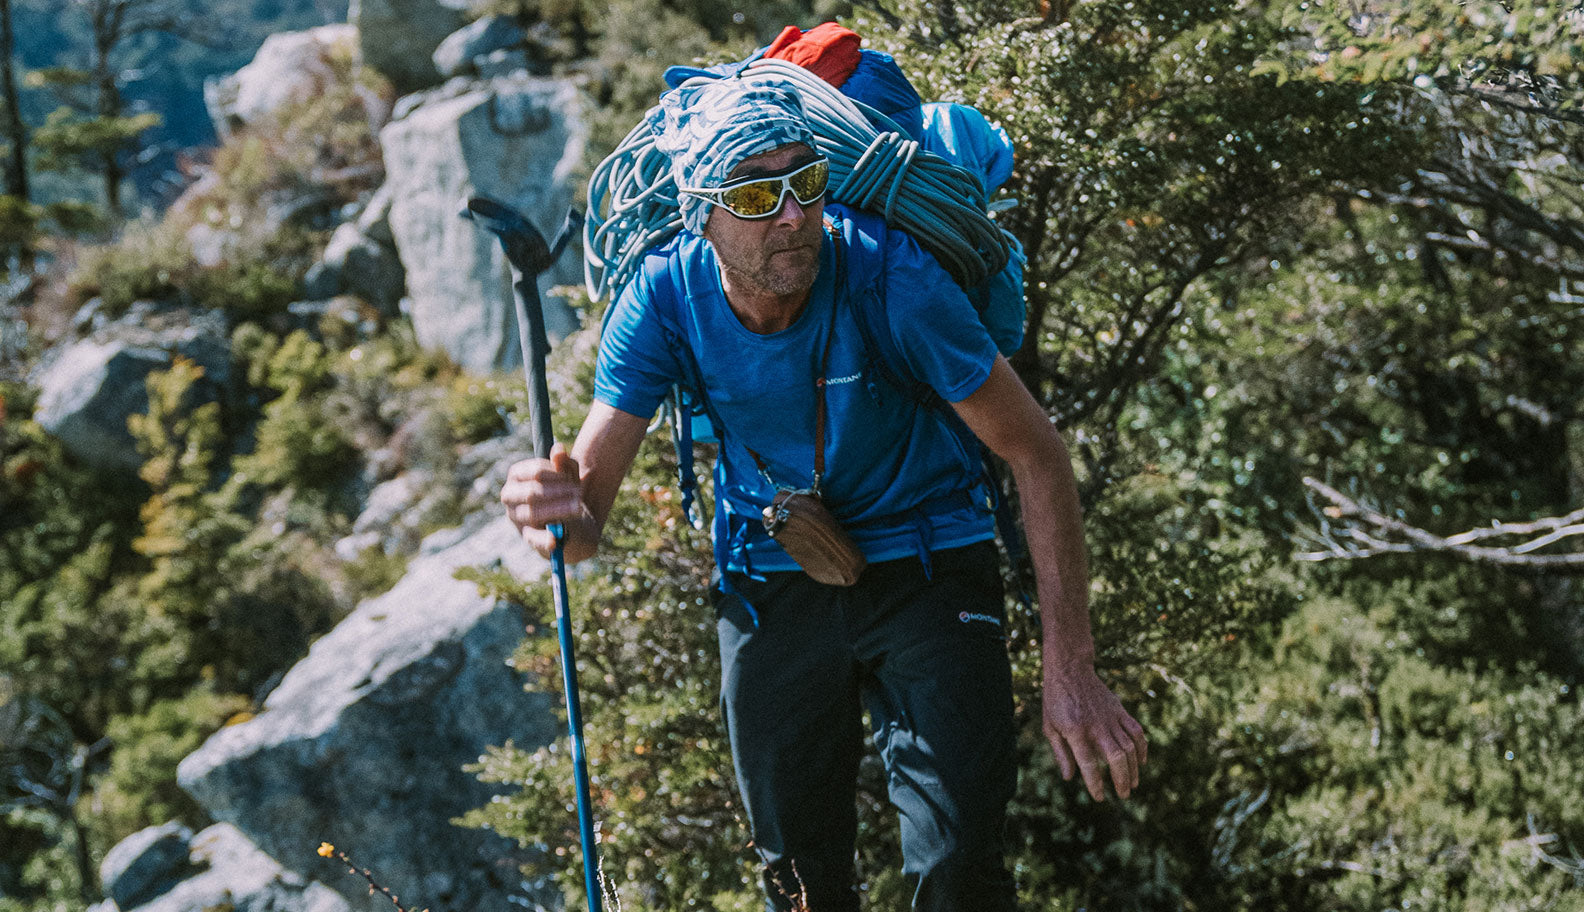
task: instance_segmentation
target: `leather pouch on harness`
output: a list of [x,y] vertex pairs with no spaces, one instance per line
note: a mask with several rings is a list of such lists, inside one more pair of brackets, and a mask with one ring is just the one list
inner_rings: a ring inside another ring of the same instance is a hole
[[826,585],[849,586],[856,584],[867,563],[862,552],[817,495],[807,492],[783,490],[776,495],[771,505],[764,508],[763,519],[765,530],[799,566],[814,580]]

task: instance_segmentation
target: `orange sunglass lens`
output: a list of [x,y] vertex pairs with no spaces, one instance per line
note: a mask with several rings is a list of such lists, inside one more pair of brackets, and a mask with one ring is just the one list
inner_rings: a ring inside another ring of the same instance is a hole
[[779,201],[781,186],[781,181],[777,179],[752,182],[731,188],[722,194],[722,202],[735,213],[745,216],[763,215],[773,210]]
[[822,161],[792,176],[789,181],[790,187],[802,205],[811,203],[825,191],[829,173],[829,163]]

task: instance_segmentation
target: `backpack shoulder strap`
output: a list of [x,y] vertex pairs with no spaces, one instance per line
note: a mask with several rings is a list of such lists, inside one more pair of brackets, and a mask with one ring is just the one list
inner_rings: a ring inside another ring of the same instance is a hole
[[[841,280],[861,335],[866,357],[865,384],[872,398],[879,399],[876,377],[918,404],[932,408],[944,405],[935,391],[907,369],[892,335],[886,314],[887,270],[887,243],[885,222],[878,216],[856,213],[836,221],[839,251],[844,251],[849,264]],[[874,239],[873,247],[860,237],[859,233],[867,233]]]
[[698,481],[693,451],[695,416],[704,415],[709,421],[708,433],[718,442],[724,431],[710,404],[697,357],[685,330],[685,304],[688,294],[682,251],[671,245],[645,257],[643,272],[649,293],[646,305],[653,308],[669,349],[678,360],[683,376],[662,404],[662,415],[672,425],[672,435],[678,466],[678,485],[683,513],[695,528],[701,527],[703,521],[694,510]]

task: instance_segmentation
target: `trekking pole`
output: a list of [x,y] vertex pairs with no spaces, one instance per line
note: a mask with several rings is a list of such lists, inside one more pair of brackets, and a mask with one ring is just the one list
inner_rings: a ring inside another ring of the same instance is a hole
[[[543,237],[520,213],[497,201],[482,196],[470,198],[461,214],[497,235],[517,276],[513,286],[519,338],[529,390],[530,417],[535,456],[548,460],[553,442],[545,361],[549,349],[543,311],[537,288],[537,277],[551,267],[570,239],[581,227],[582,215],[575,209],[570,209],[553,243],[547,246]],[[573,760],[576,797],[588,912],[602,912],[602,900],[595,849],[592,810],[565,577],[564,530],[560,522],[548,526],[556,541],[552,557],[552,582]]]

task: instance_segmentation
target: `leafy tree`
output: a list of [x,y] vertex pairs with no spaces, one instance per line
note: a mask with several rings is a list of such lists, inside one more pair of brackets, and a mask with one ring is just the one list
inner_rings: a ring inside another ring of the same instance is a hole
[[1178,329],[1195,318],[1184,300],[1192,286],[1278,246],[1312,219],[1312,200],[1339,180],[1392,169],[1415,155],[1422,136],[1359,109],[1369,90],[1347,83],[1282,82],[1254,71],[1263,58],[1303,36],[1255,3],[1191,4],[1147,0],[1130,3],[1091,2],[1073,7],[1070,21],[1042,17],[1033,4],[893,3],[858,18],[859,30],[898,55],[924,96],[973,104],[1006,129],[1016,145],[1017,168],[1007,189],[1020,202],[1002,218],[1027,251],[1028,332],[1013,365],[1062,423],[1096,429],[1088,449],[1097,484],[1104,482],[1111,451],[1105,434],[1137,385],[1155,374]]
[[127,159],[135,151],[140,135],[162,121],[157,113],[129,111],[121,90],[117,56],[129,39],[152,33],[165,33],[195,40],[208,38],[198,30],[207,19],[193,16],[176,0],[72,0],[71,6],[81,11],[88,23],[88,67],[58,66],[29,74],[30,86],[50,89],[63,103],[34,131],[33,142],[43,168],[57,170],[80,167],[100,174],[104,204],[113,218],[123,215],[122,186],[128,172]]
[[[857,29],[898,58],[926,97],[971,102],[1003,125],[1018,144],[1017,207],[1001,216],[1029,252],[1030,334],[1015,363],[1082,453],[1101,668],[1151,731],[1153,761],[1134,800],[1097,805],[1059,780],[1028,705],[1011,833],[1020,888],[1035,909],[1576,907],[1583,839],[1576,810],[1554,799],[1584,788],[1572,745],[1580,723],[1574,647],[1549,624],[1571,604],[1566,587],[1472,567],[1431,576],[1404,559],[1334,568],[1292,562],[1293,534],[1309,517],[1302,477],[1357,478],[1402,498],[1421,492],[1458,529],[1500,507],[1521,516],[1560,510],[1575,490],[1576,339],[1575,138],[1568,123],[1576,41],[1532,4],[1349,5],[1240,2],[1195,6],[1145,0],[1041,5],[889,2],[857,16]],[[730,802],[729,784],[698,775],[692,755],[658,759],[676,778],[626,778],[659,745],[708,741],[684,707],[713,683],[708,629],[682,636],[703,608],[704,578],[664,501],[664,453],[648,452],[613,518],[612,545],[583,579],[573,604],[599,606],[579,640],[600,815],[620,822],[601,854],[620,885],[729,906],[751,902],[742,830],[717,817],[677,836],[690,786]],[[473,818],[550,851],[546,863],[575,898],[581,881],[573,852],[566,758],[558,748],[493,754],[484,775],[528,786]],[[860,867],[870,901],[890,909],[906,896],[872,761],[865,769]],[[1010,648],[1025,695],[1037,674],[1031,617],[1014,607]],[[669,688],[649,691],[634,669],[659,660]],[[1505,87],[1541,87],[1527,103]],[[548,644],[532,667],[550,672]],[[1366,74],[1370,56],[1396,55]]]

